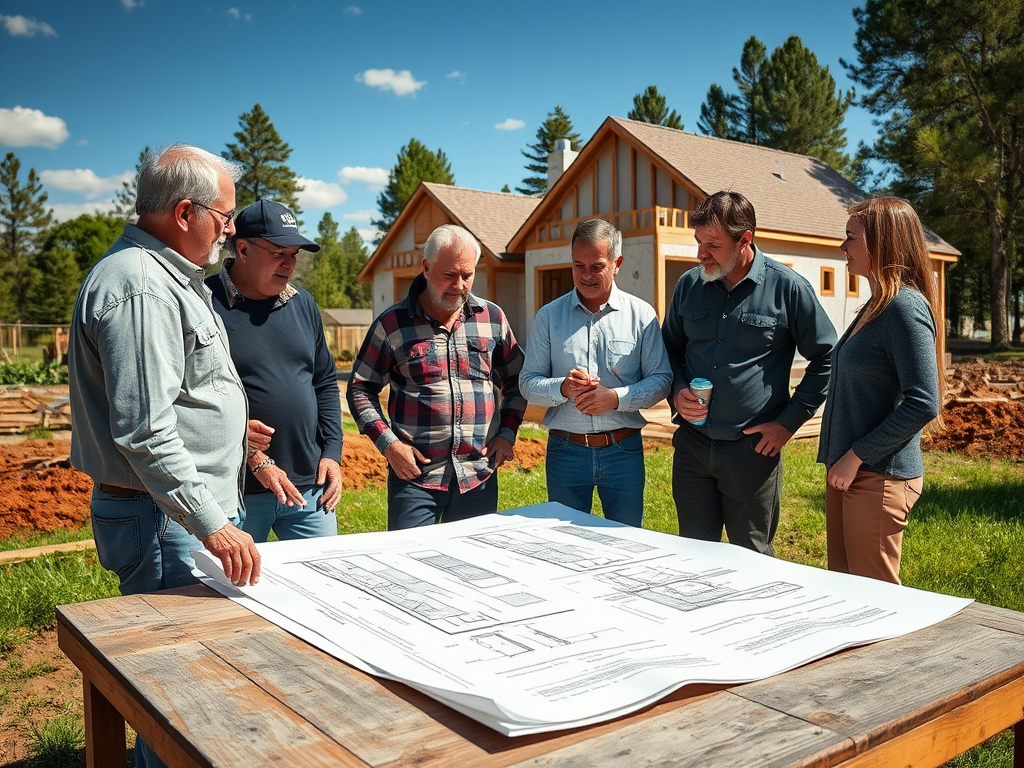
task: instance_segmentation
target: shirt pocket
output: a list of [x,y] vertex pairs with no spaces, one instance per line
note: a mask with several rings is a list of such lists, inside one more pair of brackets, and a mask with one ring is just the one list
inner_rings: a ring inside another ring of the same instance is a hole
[[467,341],[470,377],[490,380],[492,370],[492,354],[496,346],[496,341],[492,338],[486,338],[468,337]]
[[222,362],[218,350],[220,345],[219,330],[216,326],[203,322],[189,329],[185,359],[184,385],[190,391],[211,387],[221,389],[218,373]]
[[423,384],[434,383],[442,379],[442,371],[434,342],[430,340],[418,340],[405,345],[402,349],[402,353],[404,365],[399,366],[406,369],[408,379],[414,383]]
[[772,346],[774,342],[778,325],[778,319],[774,317],[752,313],[743,313],[740,317],[739,328],[740,342],[746,349],[758,349]]
[[639,369],[639,348],[633,339],[609,339],[606,344],[606,367],[611,373],[624,382],[630,383]]

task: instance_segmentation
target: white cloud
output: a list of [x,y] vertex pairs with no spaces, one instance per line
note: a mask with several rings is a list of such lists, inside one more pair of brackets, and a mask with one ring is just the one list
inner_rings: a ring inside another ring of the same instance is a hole
[[373,248],[373,242],[380,234],[376,228],[372,227],[368,228],[358,228],[357,231],[367,245]]
[[509,118],[502,122],[495,124],[494,128],[498,130],[504,130],[508,131],[517,130],[525,127],[525,122],[521,120]]
[[369,222],[370,220],[378,215],[378,211],[374,210],[361,210],[342,214],[342,218],[352,221],[364,221]]
[[409,70],[394,71],[393,69],[370,69],[356,75],[355,80],[365,84],[385,91],[390,90],[398,96],[414,94],[425,85],[426,81],[416,81]]
[[33,37],[37,35],[57,37],[57,35],[54,29],[47,23],[38,21],[34,18],[28,18],[20,15],[10,16],[0,14],[0,21],[11,36],[18,37]]
[[58,189],[83,194],[87,199],[92,200],[101,195],[106,195],[121,188],[122,182],[129,181],[134,177],[134,173],[127,171],[117,175],[106,177],[99,177],[90,169],[74,169],[72,170],[44,170],[39,173],[40,178],[44,185]]
[[0,108],[0,144],[6,144],[13,147],[23,147],[36,146],[55,148],[70,136],[65,121],[61,118],[44,115],[43,111],[16,106],[12,109]]
[[231,7],[225,13],[236,20],[240,20],[248,22],[252,20],[252,16],[248,13],[244,13],[237,8]]
[[382,189],[387,185],[389,170],[377,167],[351,167],[347,166],[339,170],[337,175],[339,179],[344,185],[354,181],[363,183],[373,190],[378,190]]
[[121,3],[125,10],[130,11],[136,8],[142,7],[144,4],[144,0],[121,0]]
[[320,209],[333,207],[347,201],[348,196],[344,189],[338,184],[300,177],[297,182],[305,188],[297,194],[298,200],[303,209],[309,208]]
[[450,79],[465,79],[466,75],[463,71],[456,70],[447,74],[446,77]]
[[360,7],[352,5],[354,6],[349,6],[343,9],[343,13],[346,13],[355,16],[362,15],[363,11]]
[[113,209],[114,205],[113,199],[102,201],[95,201],[83,203],[62,203],[50,205],[55,223],[61,223],[69,220],[74,219],[83,214],[87,214],[106,213]]

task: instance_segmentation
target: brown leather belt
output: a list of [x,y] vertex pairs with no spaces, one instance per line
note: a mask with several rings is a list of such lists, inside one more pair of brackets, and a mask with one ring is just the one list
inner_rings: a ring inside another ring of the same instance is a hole
[[602,448],[622,441],[640,431],[636,428],[622,428],[611,432],[591,433],[571,433],[566,431],[554,429],[550,430],[550,434],[567,441],[576,444],[584,445],[591,448]]
[[138,491],[134,489],[127,488],[103,483],[99,483],[100,490],[111,495],[122,496],[126,497],[131,496],[137,493],[142,493],[142,491]]

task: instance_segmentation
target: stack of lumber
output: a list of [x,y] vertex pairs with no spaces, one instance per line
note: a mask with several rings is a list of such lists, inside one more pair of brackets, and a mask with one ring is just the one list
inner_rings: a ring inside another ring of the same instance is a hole
[[68,398],[49,398],[28,389],[0,391],[0,433],[22,433],[38,427],[54,429],[70,428],[70,407]]

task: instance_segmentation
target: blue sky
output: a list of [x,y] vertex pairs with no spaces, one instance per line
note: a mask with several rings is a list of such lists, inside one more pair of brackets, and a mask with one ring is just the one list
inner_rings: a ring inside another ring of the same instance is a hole
[[[772,50],[792,34],[799,35],[845,91],[851,86],[839,60],[855,61],[853,3],[846,0],[718,3],[581,0],[496,2],[256,0],[0,0],[0,152],[14,151],[24,166],[40,173],[59,221],[109,206],[109,199],[133,170],[141,148],[183,141],[220,153],[239,128],[238,118],[259,101],[292,151],[289,164],[308,187],[300,198],[308,235],[328,209],[344,229],[354,225],[368,238],[377,196],[400,149],[412,137],[447,152],[458,186],[494,191],[518,185],[526,174],[521,150],[534,141],[536,129],[556,103],[563,107],[586,140],[608,115],[626,116],[634,94],[654,83],[683,118],[685,129],[696,132],[700,106],[712,82],[734,91],[731,75],[746,39],[754,34]],[[876,135],[869,115],[855,106],[846,117],[848,152]]]

